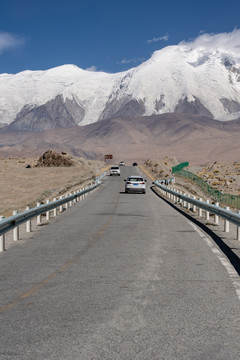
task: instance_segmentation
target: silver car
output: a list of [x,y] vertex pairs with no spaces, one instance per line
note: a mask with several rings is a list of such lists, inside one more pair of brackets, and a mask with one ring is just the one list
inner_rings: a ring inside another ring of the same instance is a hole
[[124,180],[125,182],[125,193],[132,192],[140,192],[144,194],[145,194],[146,190],[146,184],[147,180],[144,180],[142,176],[133,175]]
[[111,166],[110,171],[110,176],[115,175],[121,176],[120,175],[120,170],[119,166],[115,165],[116,166]]

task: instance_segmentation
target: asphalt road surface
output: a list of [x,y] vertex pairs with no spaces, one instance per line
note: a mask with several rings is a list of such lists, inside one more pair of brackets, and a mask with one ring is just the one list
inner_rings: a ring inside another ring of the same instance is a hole
[[212,240],[176,210],[171,207],[151,191],[149,180],[146,194],[125,194],[123,178],[141,172],[137,167],[121,167],[121,177],[106,176],[100,188],[74,207],[60,215],[47,226],[32,235],[31,239],[14,244],[8,251],[0,255],[0,360],[121,360],[154,360],[221,359],[235,360],[240,358],[240,305],[239,278]]

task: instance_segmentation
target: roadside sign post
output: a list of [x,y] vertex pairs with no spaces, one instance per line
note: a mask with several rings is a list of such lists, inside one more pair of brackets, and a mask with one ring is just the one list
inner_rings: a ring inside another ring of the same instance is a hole
[[108,160],[112,160],[113,159],[113,155],[111,154],[106,154],[108,155],[104,155],[104,159],[106,163],[107,161]]

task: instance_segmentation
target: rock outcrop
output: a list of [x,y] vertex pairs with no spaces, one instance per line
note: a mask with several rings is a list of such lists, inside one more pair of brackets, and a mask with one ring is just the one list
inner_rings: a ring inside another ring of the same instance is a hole
[[52,150],[47,150],[39,159],[36,166],[39,167],[67,167],[74,166],[74,164],[73,160],[69,157],[65,155],[60,154]]

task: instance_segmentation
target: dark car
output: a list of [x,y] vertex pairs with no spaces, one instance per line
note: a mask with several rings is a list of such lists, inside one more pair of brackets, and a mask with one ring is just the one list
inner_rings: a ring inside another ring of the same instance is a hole
[[137,166],[138,165],[135,161],[132,166]]

